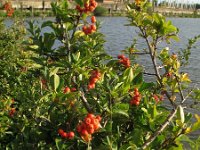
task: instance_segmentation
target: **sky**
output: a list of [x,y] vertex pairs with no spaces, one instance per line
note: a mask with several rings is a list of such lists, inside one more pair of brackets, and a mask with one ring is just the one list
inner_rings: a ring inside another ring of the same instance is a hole
[[171,2],[175,1],[181,3],[199,3],[200,5],[200,0],[158,0],[158,4],[159,3],[163,1],[167,1]]

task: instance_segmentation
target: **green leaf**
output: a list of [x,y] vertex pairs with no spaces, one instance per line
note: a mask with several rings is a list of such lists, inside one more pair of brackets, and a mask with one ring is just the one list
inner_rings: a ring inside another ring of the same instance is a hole
[[135,85],[142,84],[144,80],[143,77],[143,73],[139,73],[133,80],[133,84]]
[[148,82],[143,82],[139,90],[141,91],[153,88],[155,84],[153,82],[147,83]]
[[178,110],[177,114],[178,112],[177,116],[179,120],[180,119],[182,124],[183,122],[184,124],[185,118],[184,111],[182,106],[180,106],[179,105]]
[[113,111],[113,117],[124,117],[129,118],[129,115],[127,111],[121,110],[117,109],[119,110],[116,109],[114,110]]
[[49,20],[50,21],[46,21],[42,23],[41,28],[48,27],[48,26],[52,26],[52,24],[53,22]]
[[117,83],[114,87],[113,89],[116,90],[122,86],[123,84],[123,82],[119,82],[121,83]]
[[58,150],[62,150],[66,149],[67,146],[65,145],[62,139],[57,139],[59,138],[55,139],[56,146]]
[[124,73],[123,75],[123,79],[124,77],[125,82],[129,83],[133,80],[134,76],[133,72],[133,68],[129,67],[131,68],[127,68]]
[[30,58],[38,64],[42,66],[44,65],[44,61],[42,59],[35,57]]
[[59,87],[60,81],[60,77],[56,74],[54,74],[51,78],[53,81],[53,85],[55,93],[56,92],[58,87]]
[[113,106],[113,109],[119,110],[117,109],[128,111],[129,109],[129,104],[121,103],[117,103],[117,104]]
[[49,76],[50,77],[53,75],[57,74],[57,73],[59,69],[59,67],[55,67],[57,68],[51,68]]
[[81,6],[83,6],[83,1],[81,0],[75,0],[75,2]]
[[197,130],[200,129],[200,116],[197,114],[195,114],[195,117],[197,121],[193,124],[192,128],[192,132]]
[[76,52],[78,53],[72,54],[72,58],[76,61],[78,61],[80,57],[80,52]]

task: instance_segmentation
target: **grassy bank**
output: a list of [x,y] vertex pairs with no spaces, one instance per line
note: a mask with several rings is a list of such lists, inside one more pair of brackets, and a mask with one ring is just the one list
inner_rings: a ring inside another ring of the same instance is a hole
[[[53,16],[53,13],[49,10],[36,10],[32,11],[28,10],[15,10],[13,16],[14,17],[48,17]],[[6,12],[2,10],[0,10],[0,17],[6,16]]]
[[[32,10],[34,11],[26,10],[15,10],[14,15],[12,16],[17,17],[52,17],[54,16],[52,12],[49,10]],[[94,13],[95,16],[126,16],[126,15],[125,11],[121,10],[122,11],[118,11],[112,10],[111,12],[107,12],[109,11],[105,8],[103,7],[97,7],[96,11]],[[164,16],[169,17],[174,17],[191,18],[200,18],[200,14],[198,14],[195,12],[191,14],[187,13],[177,13],[171,12],[169,13],[162,13]],[[1,10],[0,11],[0,17],[6,16],[6,15],[5,11]]]

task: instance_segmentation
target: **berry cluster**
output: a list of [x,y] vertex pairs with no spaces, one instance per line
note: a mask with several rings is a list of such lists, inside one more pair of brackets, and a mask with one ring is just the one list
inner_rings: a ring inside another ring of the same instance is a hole
[[87,35],[95,32],[96,30],[96,24],[95,26],[96,21],[96,17],[94,16],[91,17],[91,22],[92,24],[87,25],[89,26],[84,25],[82,28],[82,31]]
[[138,5],[142,4],[141,3],[141,0],[135,0],[135,4]]
[[96,30],[96,26],[94,24],[90,24],[89,26],[84,25],[82,28],[82,31],[87,35],[94,33]]
[[79,123],[77,127],[77,131],[81,136],[84,141],[89,142],[92,138],[92,134],[96,132],[100,127],[100,125],[101,117],[99,115],[95,116],[94,114],[88,114],[81,123]]
[[16,109],[15,108],[11,108],[9,112],[9,116],[12,117],[13,117],[16,111]]
[[128,58],[123,55],[118,55],[119,63],[123,64],[126,68],[128,68],[132,65],[130,65],[130,61],[129,58]]
[[64,94],[72,92],[75,92],[76,90],[76,88],[71,88],[71,89],[67,86],[66,86],[63,91]]
[[11,4],[7,2],[4,4],[4,9],[6,10],[8,18],[9,17],[11,17],[13,15],[14,11],[14,9],[13,9]]
[[9,111],[9,116],[12,117],[13,117],[16,111],[16,110],[13,106],[14,102],[15,102],[13,98],[11,101],[11,107]]
[[61,137],[65,139],[73,139],[75,135],[74,132],[71,131],[67,133],[67,131],[66,133],[63,129],[59,129],[58,132]]
[[94,0],[89,0],[89,2],[85,2],[84,5],[84,7],[82,7],[79,5],[76,6],[76,10],[80,12],[81,13],[86,13],[93,12],[97,6],[98,5],[96,1]]
[[90,77],[88,86],[88,90],[96,88],[95,87],[95,85],[97,81],[101,78],[101,73],[97,70],[93,70],[91,73],[91,77]]
[[138,106],[140,104],[141,96],[137,88],[135,88],[134,91],[134,95],[131,100],[130,103],[130,105],[134,105]]
[[153,94],[153,98],[157,103],[163,100],[163,95],[161,95]]

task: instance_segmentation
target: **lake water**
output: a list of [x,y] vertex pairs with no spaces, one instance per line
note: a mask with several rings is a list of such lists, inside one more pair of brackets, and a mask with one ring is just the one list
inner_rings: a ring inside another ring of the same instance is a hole
[[[145,48],[146,46],[144,41],[139,38],[138,37],[136,31],[138,30],[134,27],[128,26],[123,26],[128,22],[126,18],[124,17],[99,17],[98,19],[103,22],[102,23],[102,28],[100,29],[106,36],[106,41],[105,47],[107,51],[107,52],[113,56],[117,56],[120,52],[120,50],[122,50],[131,45],[134,38],[139,39],[138,42],[137,47],[141,49]],[[200,19],[186,18],[170,18],[171,21],[172,19],[173,24],[178,27],[180,31],[179,32],[180,41],[178,42],[173,42],[167,46],[171,48],[169,49],[173,52],[177,52],[180,48],[185,48],[189,38],[191,38],[199,34],[200,34]],[[196,45],[197,47],[196,49],[192,49],[190,58],[190,64],[183,70],[186,71],[190,74],[190,78],[197,84],[200,86],[200,41],[198,41]],[[140,56],[140,60],[139,61],[143,63],[145,65],[147,65],[146,69],[151,68],[148,64],[150,64],[147,58],[143,56]],[[164,47],[161,44],[160,47]]]

